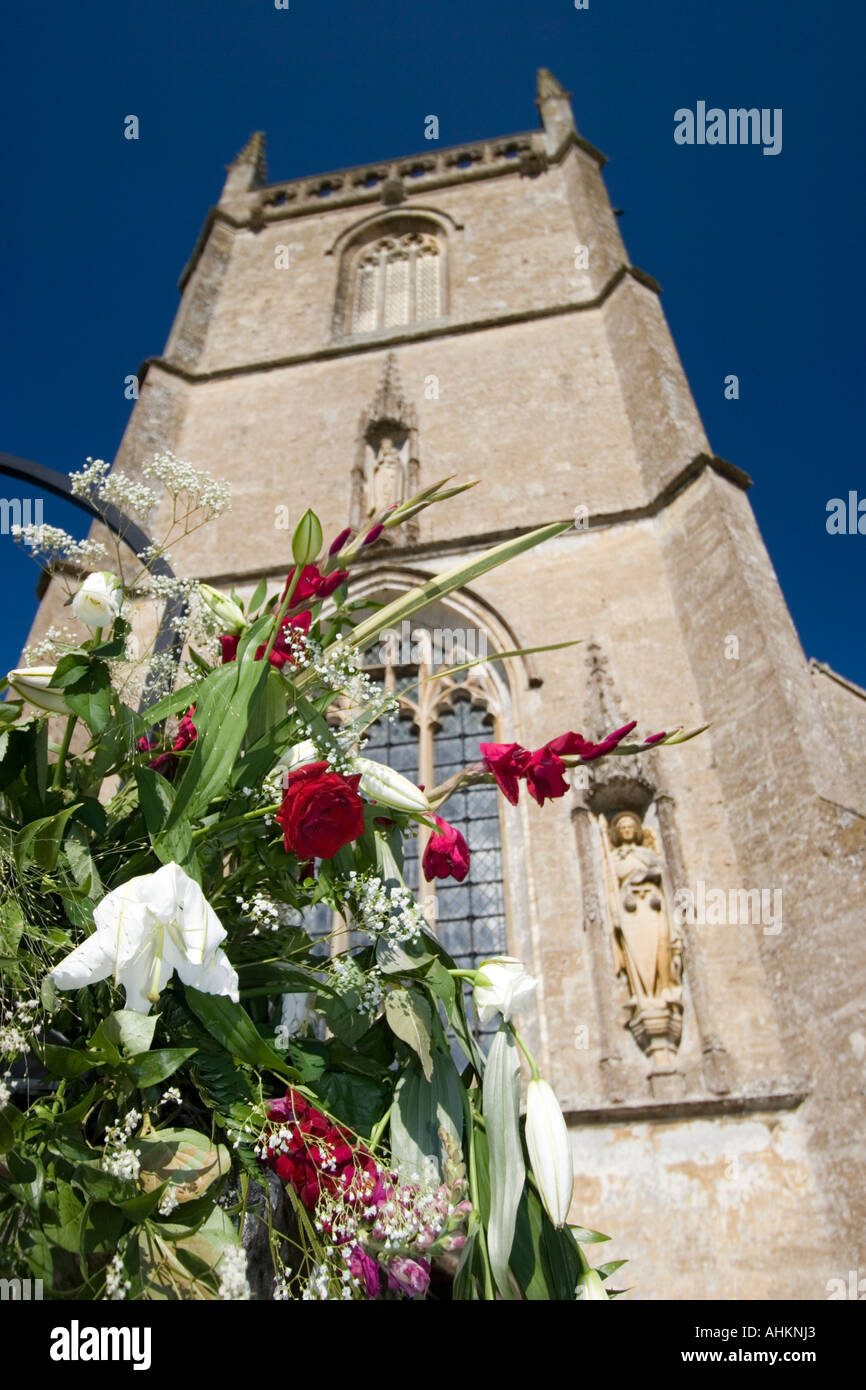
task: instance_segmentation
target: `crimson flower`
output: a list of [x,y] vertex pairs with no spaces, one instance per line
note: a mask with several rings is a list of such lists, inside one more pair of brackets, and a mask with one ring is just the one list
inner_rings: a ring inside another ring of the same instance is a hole
[[[271,664],[279,669],[287,663],[294,664],[294,657],[291,650],[292,632],[298,632],[305,636],[309,630],[312,616],[310,610],[305,610],[293,616],[284,619],[281,629],[276,638],[268,659]],[[266,649],[266,642],[257,648],[255,654],[255,660],[262,660]]]
[[372,1156],[359,1146],[353,1146],[351,1133],[318,1111],[299,1093],[290,1087],[283,1097],[271,1103],[267,1113],[268,1119],[278,1126],[278,1132],[270,1134],[262,1159],[281,1180],[292,1187],[308,1210],[313,1210],[322,1194],[352,1196],[366,1201],[379,1179],[378,1169]]
[[276,818],[283,829],[286,852],[295,853],[301,861],[332,858],[344,845],[360,837],[364,830],[363,802],[357,792],[360,774],[346,777],[329,770],[327,762],[321,761],[298,769],[290,773],[282,804]]
[[[148,766],[152,769],[165,776],[172,772],[178,761],[176,753],[185,749],[197,739],[197,730],[191,717],[196,706],[192,705],[187,711],[179,723],[177,733],[170,752],[165,752],[149,762]],[[144,752],[151,746],[145,738],[139,741],[140,749],[144,744]]]
[[[314,563],[303,566],[292,597],[293,605],[311,598],[323,599],[330,596],[348,575],[348,571],[338,570],[327,576],[323,576]],[[285,598],[295,573],[294,567],[288,574],[282,597]]]
[[568,789],[564,776],[564,765],[557,753],[551,750],[550,745],[545,745],[528,756],[522,774],[526,781],[528,791],[541,807],[547,799],[556,799],[563,796]]
[[224,634],[219,637],[221,648],[221,660],[222,664],[227,664],[236,660],[240,635],[230,635]]
[[453,877],[457,882],[462,882],[468,873],[470,862],[470,850],[462,833],[435,814],[434,819],[440,830],[432,835],[425,850],[422,862],[423,871],[426,879]]
[[[546,747],[556,754],[562,756],[579,756],[586,760],[592,760],[602,756],[614,749],[636,726],[635,720],[608,735],[598,744],[585,739],[579,734],[568,732],[548,742]],[[662,736],[654,736],[653,741],[657,741]]]
[[519,791],[518,780],[523,774],[524,767],[529,756],[528,752],[517,743],[504,744],[480,743],[480,752],[487,768],[492,774],[500,790],[512,805],[517,805]]

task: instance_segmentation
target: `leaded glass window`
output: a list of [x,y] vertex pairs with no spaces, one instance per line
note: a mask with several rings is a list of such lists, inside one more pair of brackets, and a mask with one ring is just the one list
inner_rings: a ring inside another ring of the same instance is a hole
[[441,316],[443,299],[442,268],[443,260],[439,240],[430,233],[415,231],[380,238],[366,249],[355,268],[351,321],[352,331],[356,333],[373,332],[436,319]]
[[[400,708],[393,719],[384,719],[372,728],[364,754],[387,763],[429,789],[442,783],[465,766],[480,760],[479,743],[494,739],[499,700],[489,678],[479,676],[472,670],[449,677],[426,679],[433,674],[426,662],[396,669],[379,650],[371,657],[372,674],[379,674],[385,687],[397,696]],[[405,881],[431,909],[437,937],[461,969],[473,969],[487,956],[508,952],[499,800],[495,786],[480,785],[455,792],[437,812],[463,833],[471,852],[470,872],[462,884],[448,878],[428,884],[418,869],[426,842],[427,832],[422,829],[418,839],[406,842]],[[480,1039],[496,1031],[494,1026],[475,1029]],[[474,1016],[468,999],[469,1020]]]

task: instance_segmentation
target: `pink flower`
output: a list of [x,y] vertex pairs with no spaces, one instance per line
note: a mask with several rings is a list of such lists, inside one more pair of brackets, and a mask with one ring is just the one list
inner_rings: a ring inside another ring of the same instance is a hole
[[579,756],[585,760],[592,760],[602,756],[614,749],[636,726],[636,720],[631,722],[608,735],[599,743],[593,743],[579,734],[569,732],[549,741],[546,747],[556,754],[562,756]]
[[461,883],[468,873],[470,862],[470,853],[469,848],[462,834],[440,817],[433,815],[439,831],[431,836],[424,853],[422,864],[425,879],[452,877]]
[[396,1256],[388,1262],[386,1269],[389,1290],[404,1293],[414,1298],[423,1298],[427,1293],[430,1282],[430,1264],[425,1260],[416,1260],[406,1256]]
[[369,1299],[377,1298],[380,1290],[382,1271],[376,1259],[368,1254],[360,1244],[356,1244],[351,1254],[348,1265],[350,1272],[354,1278],[364,1280],[366,1294]]
[[338,553],[343,547],[351,535],[351,528],[347,527],[338,534],[329,547],[328,555],[332,556]]

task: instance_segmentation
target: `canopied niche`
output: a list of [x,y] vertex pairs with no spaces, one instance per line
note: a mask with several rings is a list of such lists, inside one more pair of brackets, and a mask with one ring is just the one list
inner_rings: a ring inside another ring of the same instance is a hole
[[[369,408],[363,412],[359,424],[351,486],[350,523],[355,528],[370,526],[391,508],[401,503],[418,490],[420,467],[418,455],[418,431],[415,409],[404,399],[395,353],[389,353],[386,359],[380,383]],[[417,518],[412,518],[399,529],[405,539],[414,540],[418,534]],[[386,545],[394,534],[386,530],[378,543]]]
[[[661,786],[655,755],[648,753],[636,757],[603,759],[573,770],[573,812],[581,876],[584,928],[590,935],[590,954],[601,1036],[601,1065],[606,1089],[611,1100],[623,1100],[634,1094],[639,1061],[654,1098],[672,1099],[683,1093],[686,1083],[677,1058],[683,1029],[684,971],[703,1053],[705,1084],[714,1093],[726,1093],[732,1086],[730,1059],[715,1030],[700,949],[675,910],[676,894],[685,879],[673,798]],[[584,732],[596,740],[627,722],[599,644],[588,643],[588,679]]]

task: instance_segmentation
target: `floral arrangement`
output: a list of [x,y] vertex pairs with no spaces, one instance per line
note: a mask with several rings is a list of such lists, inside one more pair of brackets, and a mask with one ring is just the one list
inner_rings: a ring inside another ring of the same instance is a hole
[[[3,1275],[41,1279],[45,1296],[62,1299],[247,1299],[335,1299],[568,1300],[614,1296],[605,1284],[618,1262],[592,1269],[582,1247],[604,1237],[568,1222],[574,1174],[566,1125],[552,1089],[541,1077],[515,1019],[531,1003],[536,984],[520,962],[505,956],[458,970],[403,878],[405,842],[419,833],[426,879],[471,875],[470,847],[439,812],[458,785],[486,779],[515,803],[522,788],[540,805],[566,794],[568,766],[690,738],[679,730],[630,743],[631,724],[597,744],[569,731],[536,749],[484,743],[480,760],[438,788],[424,789],[363,753],[367,732],[396,706],[365,669],[363,656],[384,630],[494,567],[567,529],[552,524],[496,547],[379,608],[351,599],[351,565],[382,533],[463,489],[440,482],[384,514],[363,534],[342,533],[326,549],[319,521],[309,510],[294,528],[291,573],[275,595],[262,583],[248,601],[170,574],[167,546],[226,509],[226,488],[171,455],[157,456],[136,481],[91,459],[72,485],[98,511],[171,518],[165,536],[133,564],[119,534],[112,569],[90,570],[107,553],[50,527],[26,528],[20,537],[68,589],[73,614],[89,635],[58,631],[9,676],[0,710],[0,1259]],[[134,619],[144,603],[167,605],[185,657],[137,651]],[[499,1020],[486,1056],[476,1030]],[[521,1116],[521,1056],[529,1075]]]

